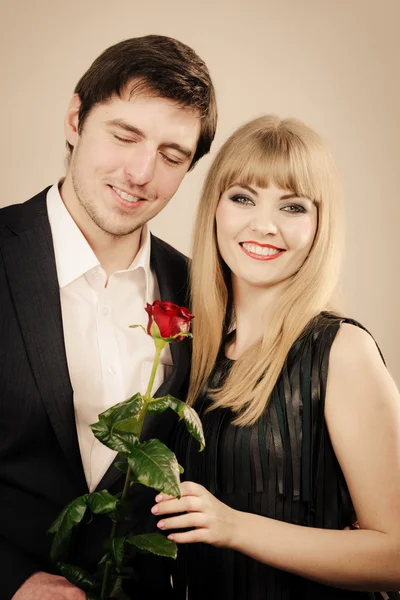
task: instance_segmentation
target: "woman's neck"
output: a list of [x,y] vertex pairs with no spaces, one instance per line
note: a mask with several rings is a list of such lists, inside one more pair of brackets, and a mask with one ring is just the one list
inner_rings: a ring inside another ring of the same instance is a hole
[[271,286],[267,288],[251,286],[241,281],[237,281],[233,277],[232,282],[233,302],[236,326],[235,333],[229,341],[226,348],[226,355],[232,359],[236,359],[244,352],[262,338],[263,334],[267,330],[274,311],[282,293],[282,285]]

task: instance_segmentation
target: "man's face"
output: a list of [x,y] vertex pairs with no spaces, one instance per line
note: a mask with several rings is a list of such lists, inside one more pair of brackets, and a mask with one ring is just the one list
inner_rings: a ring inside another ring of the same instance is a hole
[[76,96],[72,101],[66,119],[66,138],[74,148],[67,176],[74,192],[72,202],[79,205],[79,213],[90,219],[101,230],[115,236],[125,236],[135,231],[161,211],[177,190],[190,165],[197,146],[200,130],[200,118],[198,113],[182,107],[167,99],[148,96],[143,94],[133,98],[113,96],[109,101],[94,106],[84,123],[81,135],[77,131],[77,112],[80,103]]

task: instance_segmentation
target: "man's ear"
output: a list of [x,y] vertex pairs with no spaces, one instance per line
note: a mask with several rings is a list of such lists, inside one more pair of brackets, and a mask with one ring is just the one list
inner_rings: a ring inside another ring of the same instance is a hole
[[78,94],[74,94],[71,99],[68,106],[65,116],[64,123],[64,131],[66,139],[73,148],[77,143],[79,136],[78,129],[79,115],[79,111],[81,103],[80,99]]

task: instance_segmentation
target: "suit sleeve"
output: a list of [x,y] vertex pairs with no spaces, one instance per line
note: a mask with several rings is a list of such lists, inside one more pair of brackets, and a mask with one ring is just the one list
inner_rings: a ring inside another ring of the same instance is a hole
[[0,563],[1,567],[0,584],[0,600],[10,600],[16,592],[28,578],[36,572],[42,570],[35,562],[26,555],[22,553],[13,545],[0,536]]

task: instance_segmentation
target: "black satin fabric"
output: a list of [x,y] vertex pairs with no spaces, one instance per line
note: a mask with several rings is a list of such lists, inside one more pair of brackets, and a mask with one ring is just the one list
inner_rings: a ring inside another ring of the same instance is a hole
[[[207,387],[196,402],[195,407],[202,419],[206,442],[206,449],[199,454],[197,444],[187,433],[183,425],[176,431],[175,450],[179,463],[185,467],[184,479],[202,484],[223,502],[238,510],[257,514],[295,524],[328,529],[342,529],[353,522],[353,507],[347,486],[330,441],[324,418],[324,405],[330,347],[343,320],[361,327],[358,323],[327,313],[323,313],[311,322],[304,335],[293,345],[264,414],[252,427],[237,427],[232,424],[234,416],[230,410],[218,409],[207,412],[210,402],[206,389],[222,385],[233,362],[220,355]],[[177,600],[272,600],[371,599],[380,596],[365,592],[347,591],[325,586],[271,567],[229,549],[217,548],[204,544],[180,546],[174,585]]]

